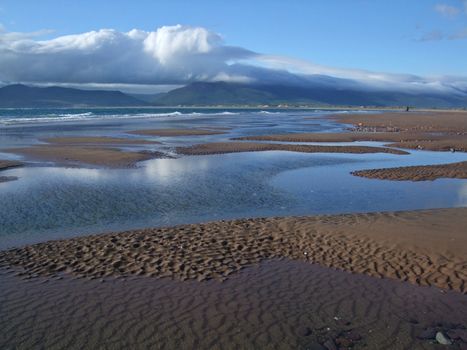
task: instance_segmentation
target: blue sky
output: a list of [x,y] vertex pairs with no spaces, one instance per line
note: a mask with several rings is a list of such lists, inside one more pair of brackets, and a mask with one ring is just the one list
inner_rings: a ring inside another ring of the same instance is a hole
[[298,59],[329,67],[360,69],[378,72],[412,74],[420,76],[458,76],[467,77],[467,0],[400,0],[384,1],[380,0],[264,1],[205,1],[168,1],[82,0],[78,1],[56,0],[27,1],[17,0],[0,0],[0,21],[4,32],[35,32],[46,29],[52,30],[36,40],[56,38],[63,35],[80,33],[107,28],[125,33],[134,28],[150,32],[162,27],[179,24],[194,27],[201,27],[222,36],[224,45],[240,47],[257,53]]
[[127,1],[117,0],[85,1],[48,0],[34,1],[11,0],[0,2],[0,21],[8,31],[28,32],[51,28],[55,35],[78,33],[103,28],[110,28],[125,31],[135,28],[149,30],[165,25],[179,24],[205,27],[223,35],[227,44],[245,47],[262,53],[286,55],[332,66],[359,68],[380,71],[426,75],[441,74],[467,74],[467,34],[464,40],[446,40],[416,41],[425,35],[444,31],[447,35],[467,29],[467,12],[452,16],[443,15],[435,10],[437,4],[446,4],[464,10],[462,1],[398,0],[385,1],[379,0],[269,1]]

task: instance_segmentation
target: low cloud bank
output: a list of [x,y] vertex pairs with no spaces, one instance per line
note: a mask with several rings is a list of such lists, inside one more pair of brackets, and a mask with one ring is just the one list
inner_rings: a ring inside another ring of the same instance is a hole
[[125,86],[127,91],[134,87],[157,85],[181,85],[197,81],[221,81],[246,83],[305,84],[335,84],[353,88],[453,93],[467,95],[467,78],[447,76],[441,77],[421,77],[413,75],[391,74],[328,67],[286,57],[260,54],[245,48],[226,45],[220,35],[205,28],[178,25],[161,27],[151,32],[134,29],[126,33],[110,29],[103,29],[75,35],[60,36],[49,40],[37,40],[41,35],[50,34],[49,30],[32,33],[18,33],[8,32],[0,26],[0,82],[21,82],[47,85],[54,84],[80,86]]

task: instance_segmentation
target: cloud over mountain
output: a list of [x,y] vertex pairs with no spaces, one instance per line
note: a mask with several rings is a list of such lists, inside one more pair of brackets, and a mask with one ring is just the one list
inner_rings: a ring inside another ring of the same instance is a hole
[[[362,70],[333,68],[285,57],[260,54],[244,48],[226,45],[220,35],[201,27],[192,27],[178,25],[161,27],[151,32],[134,29],[128,32],[121,32],[111,29],[103,29],[75,35],[60,36],[49,40],[38,40],[37,36],[44,33],[12,33],[0,28],[0,81],[9,82],[25,82],[43,84],[80,84],[139,85],[184,84],[197,81],[222,81],[248,83],[305,84],[317,81],[335,84],[352,85],[353,87],[416,91],[429,90],[459,94],[465,94],[467,90],[467,79],[462,77],[443,77],[427,78],[411,75],[377,73]],[[325,76],[335,78],[329,82]]]

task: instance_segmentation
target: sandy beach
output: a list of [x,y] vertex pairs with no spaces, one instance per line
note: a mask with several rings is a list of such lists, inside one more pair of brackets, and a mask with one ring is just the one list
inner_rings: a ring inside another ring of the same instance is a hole
[[[22,281],[10,273],[0,271],[0,327],[0,344],[5,348],[39,348],[94,349],[100,347],[134,349],[162,348],[179,349],[315,349],[326,350],[338,348],[367,349],[462,349],[467,339],[465,330],[467,301],[465,295],[455,292],[442,292],[437,288],[417,286],[389,279],[379,279],[360,274],[352,274],[304,262],[288,260],[271,260],[252,267],[246,267],[221,284],[215,280],[202,282],[173,280],[168,278],[131,277],[123,279],[89,280],[66,277],[55,279],[36,278]],[[446,334],[454,341],[454,346],[435,345],[434,337],[439,330]]]
[[[436,334],[442,331],[459,350],[467,345],[466,320],[467,266],[467,207],[456,208],[324,215],[251,218],[248,214],[232,220],[210,219],[200,223],[126,230],[118,227],[101,234],[76,235],[72,238],[44,241],[0,251],[0,327],[5,330],[0,336],[0,347],[95,348],[103,345],[118,348],[182,348],[361,349],[436,349]],[[91,203],[105,203],[120,187],[113,187],[98,198],[93,194],[112,183],[140,192],[139,183],[170,180],[184,184],[186,178],[198,180],[198,187],[182,187],[184,195],[192,201],[217,182],[201,170],[219,171],[220,160],[209,155],[246,152],[285,151],[271,172],[258,173],[270,176],[290,170],[338,164],[328,160],[322,165],[286,152],[313,153],[371,154],[393,162],[413,156],[396,147],[446,150],[458,141],[456,150],[462,150],[465,139],[461,117],[450,118],[445,128],[422,117],[416,124],[394,124],[398,119],[390,114],[383,124],[365,125],[360,121],[344,133],[300,132],[241,137],[226,142],[223,133],[207,129],[146,128],[147,133],[133,132],[126,139],[124,126],[113,136],[94,136],[38,137],[44,144],[7,148],[7,152],[23,155],[26,160],[53,162],[75,168],[90,167],[99,174],[102,168],[135,168],[138,162],[177,153],[177,159],[145,165],[147,179],[134,172],[112,177],[119,169],[102,169],[110,177],[99,187],[89,188],[89,178],[72,183]],[[354,171],[353,175],[375,179],[420,181],[444,178],[467,179],[466,161],[448,164],[398,167]],[[170,182],[167,194],[154,189],[128,209],[124,206],[119,212],[145,210],[150,216],[154,209],[141,201],[164,201],[162,213],[177,205],[169,200],[177,188]],[[350,142],[354,141],[388,142],[387,146],[296,144],[291,142]],[[269,185],[255,184],[241,200],[276,189]],[[182,136],[222,135],[208,144],[202,137],[197,145],[190,138],[185,145]],[[225,180],[226,193],[239,192],[238,184],[230,178]],[[1,161],[0,168],[20,166],[21,162]],[[98,220],[104,211],[86,215],[87,221]],[[296,156],[299,165],[280,166]],[[288,197],[275,207],[284,208],[294,197]],[[347,200],[365,201],[369,197],[354,195]],[[334,183],[335,191],[341,191],[345,184]],[[448,159],[462,154],[440,153]],[[109,211],[113,212],[118,205],[109,201]],[[188,168],[188,177],[176,177]],[[461,132],[452,133],[454,121]],[[41,210],[33,215],[47,219]],[[64,193],[53,198],[60,204]],[[135,136],[155,136],[150,141]],[[252,163],[246,163],[244,170],[252,169]],[[324,195],[325,205],[333,199]],[[78,169],[66,169],[65,176]],[[257,166],[268,169],[264,161]],[[236,172],[233,179],[243,181]],[[262,198],[253,204],[262,206]]]
[[338,114],[330,117],[339,122],[353,125],[360,128],[374,128],[378,131],[421,132],[434,132],[458,134],[465,134],[467,131],[467,112],[463,111],[442,111],[420,112],[416,111],[406,112],[386,112],[382,113],[346,114]]
[[6,293],[0,293],[0,324],[5,331],[0,336],[0,345],[34,347],[39,344],[55,347],[75,348],[78,340],[81,347],[92,348],[100,344],[112,344],[119,348],[130,346],[137,348],[158,347],[310,349],[358,348],[398,349],[433,349],[437,331],[447,335],[458,349],[467,344],[467,334],[465,330],[467,247],[466,240],[467,208],[420,211],[236,220],[114,233],[48,242],[0,252],[0,281]]
[[366,141],[391,142],[385,146],[412,149],[421,149],[437,151],[467,151],[467,112],[418,112],[396,113],[385,112],[378,114],[341,114],[328,117],[341,123],[354,125],[348,132],[338,133],[299,133],[252,136],[237,138],[239,140],[295,142],[343,142]]

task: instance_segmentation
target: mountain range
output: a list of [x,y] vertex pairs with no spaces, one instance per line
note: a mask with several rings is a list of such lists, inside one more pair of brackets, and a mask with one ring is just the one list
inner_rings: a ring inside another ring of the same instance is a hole
[[70,88],[56,87],[33,87],[20,84],[8,85],[0,89],[0,107],[5,108],[31,108],[64,107],[100,107],[113,106],[117,107],[126,106],[137,106],[145,104],[145,103],[133,97],[118,91],[92,90],[83,90]]
[[20,84],[8,85],[0,88],[0,108],[11,108],[80,107],[105,107],[140,106],[186,106],[241,105],[250,106],[267,105],[274,106],[282,104],[297,106],[371,106],[379,107],[392,106],[434,107],[439,108],[467,108],[467,93],[449,94],[438,92],[401,92],[377,90],[364,90],[349,84],[333,84],[332,80],[322,80],[318,83],[314,84],[282,85],[278,84],[242,84],[222,82],[196,82],[164,93],[153,95],[131,95],[116,91],[94,90],[83,90],[71,88],[55,87],[33,87]]

